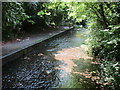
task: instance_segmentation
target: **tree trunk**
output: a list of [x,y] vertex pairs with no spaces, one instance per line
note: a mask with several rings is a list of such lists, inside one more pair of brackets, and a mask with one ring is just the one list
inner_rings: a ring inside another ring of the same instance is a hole
[[99,5],[100,9],[100,13],[103,21],[104,27],[104,28],[108,28],[108,24],[109,24],[105,16],[104,7],[103,9],[103,4],[102,3]]

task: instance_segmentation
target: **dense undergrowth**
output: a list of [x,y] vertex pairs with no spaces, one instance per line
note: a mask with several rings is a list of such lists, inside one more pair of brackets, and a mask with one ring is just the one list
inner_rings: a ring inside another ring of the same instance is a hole
[[[92,55],[97,61],[98,59],[99,65],[99,71],[98,73],[100,77],[100,80],[97,81],[100,86],[100,88],[110,89],[117,90],[119,88],[120,88],[120,61],[119,63],[120,59],[120,25],[118,24],[116,25],[109,25],[109,28],[107,29],[100,28],[100,24],[98,29],[98,26],[97,29],[93,28],[90,28],[90,36],[87,41],[88,41],[88,45],[90,49],[88,52],[91,56]],[[97,24],[98,23],[96,23],[95,28]],[[93,26],[94,28],[94,25]]]
[[66,9],[68,9],[67,4],[59,2],[53,4],[52,2],[20,2],[2,2],[2,33],[3,33],[2,37],[3,41],[10,40],[14,39],[20,36],[25,35],[25,33],[26,33],[42,32],[43,30],[43,29],[56,26],[60,24],[63,20],[67,19],[67,13],[68,13]]
[[119,35],[120,31],[120,25],[114,25],[110,27],[112,28],[111,29],[97,30],[92,30],[91,35],[92,33],[91,37],[90,44],[92,48],[91,53],[98,58],[106,60],[112,60],[119,61],[120,57],[120,51],[119,53],[120,47],[120,33]]
[[99,81],[100,83],[104,83],[104,84],[100,86],[103,87],[107,89],[118,90],[120,87],[120,81],[119,83],[120,79],[120,63],[118,62],[112,61],[102,60],[104,61],[100,61],[99,70],[99,76],[101,77]]

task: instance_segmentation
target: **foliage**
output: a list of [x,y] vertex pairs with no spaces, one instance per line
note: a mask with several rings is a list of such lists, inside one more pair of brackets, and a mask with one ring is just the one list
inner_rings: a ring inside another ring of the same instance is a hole
[[101,83],[106,83],[104,86],[104,87],[115,90],[119,88],[119,83],[120,79],[119,74],[120,76],[120,63],[119,62],[109,61],[101,61],[101,63],[99,67],[100,67],[100,71],[99,69],[100,73],[99,74],[101,78],[99,81]]
[[23,3],[13,2],[6,2],[8,3],[3,2],[2,5],[3,5],[2,14],[3,18],[2,16],[2,20],[3,34],[3,39],[6,38],[15,37],[15,34],[16,36],[18,32],[19,34],[20,28],[21,23],[22,25],[22,21],[23,21],[27,18],[29,17],[24,13],[24,10],[22,6]]
[[120,18],[119,14],[120,12],[117,10],[120,8],[118,8],[120,4],[119,2],[113,3],[103,2],[105,3],[85,3],[86,6],[90,8],[89,11],[90,9],[89,17],[89,21],[87,22],[89,26],[89,27],[87,28],[91,30],[91,34],[89,40],[90,42],[89,43],[91,50],[90,49],[89,53],[98,58],[106,60],[119,60],[120,56],[119,57],[120,53],[119,51],[120,49],[120,33],[119,35],[120,31],[120,25],[119,18]]
[[87,7],[85,3],[75,2],[71,2],[69,3],[70,9],[69,15],[70,19],[71,17],[77,21],[75,22],[81,22],[83,20],[87,19],[87,18],[89,11],[88,12]]
[[99,28],[103,28],[104,29],[109,27],[109,25],[117,25],[115,24],[120,23],[119,18],[120,20],[119,12],[120,14],[120,8],[119,10],[120,4],[119,2],[109,3],[111,2],[98,2],[100,3],[96,2],[97,3],[93,2],[95,3],[89,2],[82,3],[80,2],[70,2],[69,4],[71,8],[70,9],[69,16],[74,17],[72,18],[76,19],[76,22],[82,22],[80,21],[88,19],[87,20],[89,25],[93,26],[93,24],[100,25],[102,26]]
[[110,27],[108,26],[111,25],[115,25],[119,23],[119,17],[120,19],[119,13],[120,13],[118,9],[119,9],[120,2],[119,4],[119,2],[117,3],[118,2],[114,3],[105,2],[103,3],[90,3],[92,4],[87,3],[87,5],[90,9],[90,14],[89,12],[91,19],[90,17],[90,21],[93,20],[91,21],[96,22],[96,25],[101,25],[101,28],[105,29]]
[[61,2],[57,2],[53,3],[54,2],[50,2],[42,4],[42,6],[44,9],[45,10],[41,10],[36,14],[41,17],[45,20],[45,21],[47,25],[55,25],[61,23],[66,17],[67,19],[68,14],[67,16],[68,10],[67,12],[68,7],[66,3]]
[[40,10],[44,9],[42,6],[42,4],[45,2],[24,2],[23,4],[23,8],[25,12],[28,16],[36,16],[39,11]]
[[3,29],[3,40],[12,38],[11,39],[15,38],[19,35],[20,35],[21,31],[22,32],[28,33],[33,31],[31,30],[38,28],[38,27],[40,28],[44,27],[42,28],[49,26],[54,26],[59,24],[66,19],[67,19],[68,14],[68,10],[67,9],[69,8],[67,4],[66,3],[58,2],[53,3],[51,2],[6,2],[2,3],[3,5],[2,13],[3,15],[3,19],[2,17],[3,25],[2,23]]
[[102,59],[109,60],[119,60],[120,56],[119,57],[120,53],[119,51],[120,49],[120,35],[119,33],[120,25],[115,26],[115,24],[112,28],[111,26],[112,29],[98,30],[100,31],[96,30],[92,31],[91,41],[90,41],[92,49],[92,53],[96,56],[97,56]]
[[109,60],[118,60],[120,56],[119,57],[119,53],[120,45],[119,46],[120,38],[119,31],[120,27],[119,22],[120,24],[119,18],[120,20],[120,3],[118,2],[101,2],[97,3],[87,2],[83,3],[79,2],[43,2],[31,2],[25,3],[15,2],[12,2],[8,3],[3,3],[3,38],[6,37],[8,38],[18,34],[19,33],[21,24],[22,24],[22,27],[26,27],[23,30],[23,31],[28,30],[28,32],[31,32],[29,28],[35,29],[37,27],[35,26],[42,27],[51,26],[60,25],[61,22],[72,22],[73,24],[78,23],[76,24],[81,24],[85,26],[86,24],[88,25],[88,29],[92,30],[91,31],[90,45],[92,49],[91,52],[93,55],[98,57],[102,59]]

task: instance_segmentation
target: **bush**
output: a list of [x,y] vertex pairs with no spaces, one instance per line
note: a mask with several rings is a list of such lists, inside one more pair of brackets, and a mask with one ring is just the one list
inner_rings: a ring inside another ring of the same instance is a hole
[[16,36],[18,32],[19,34],[21,23],[22,25],[22,21],[23,21],[27,18],[29,17],[24,13],[24,10],[22,6],[23,3],[15,2],[3,2],[2,4],[3,8],[2,9],[2,17],[3,15],[2,20],[2,26],[3,36],[3,40],[15,37],[15,34]]
[[112,29],[97,30],[92,30],[92,35],[90,43],[90,45],[92,48],[92,54],[97,57],[101,59],[110,60],[116,60],[118,61],[120,57],[120,51],[119,53],[120,47],[120,25],[115,25],[111,26],[108,26]]

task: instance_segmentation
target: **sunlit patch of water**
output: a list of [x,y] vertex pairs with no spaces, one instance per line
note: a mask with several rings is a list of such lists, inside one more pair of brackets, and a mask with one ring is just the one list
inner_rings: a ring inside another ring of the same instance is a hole
[[65,70],[65,71],[70,73],[71,72],[72,72],[73,67],[76,66],[77,66],[73,61],[73,59],[78,60],[81,58],[86,59],[92,59],[92,57],[89,57],[87,53],[86,51],[85,53],[85,49],[81,47],[77,47],[73,48],[68,48],[62,49],[62,50],[57,52],[57,55],[56,53],[54,58],[57,60],[64,62],[66,65],[67,66],[61,66],[60,65],[61,69]]

